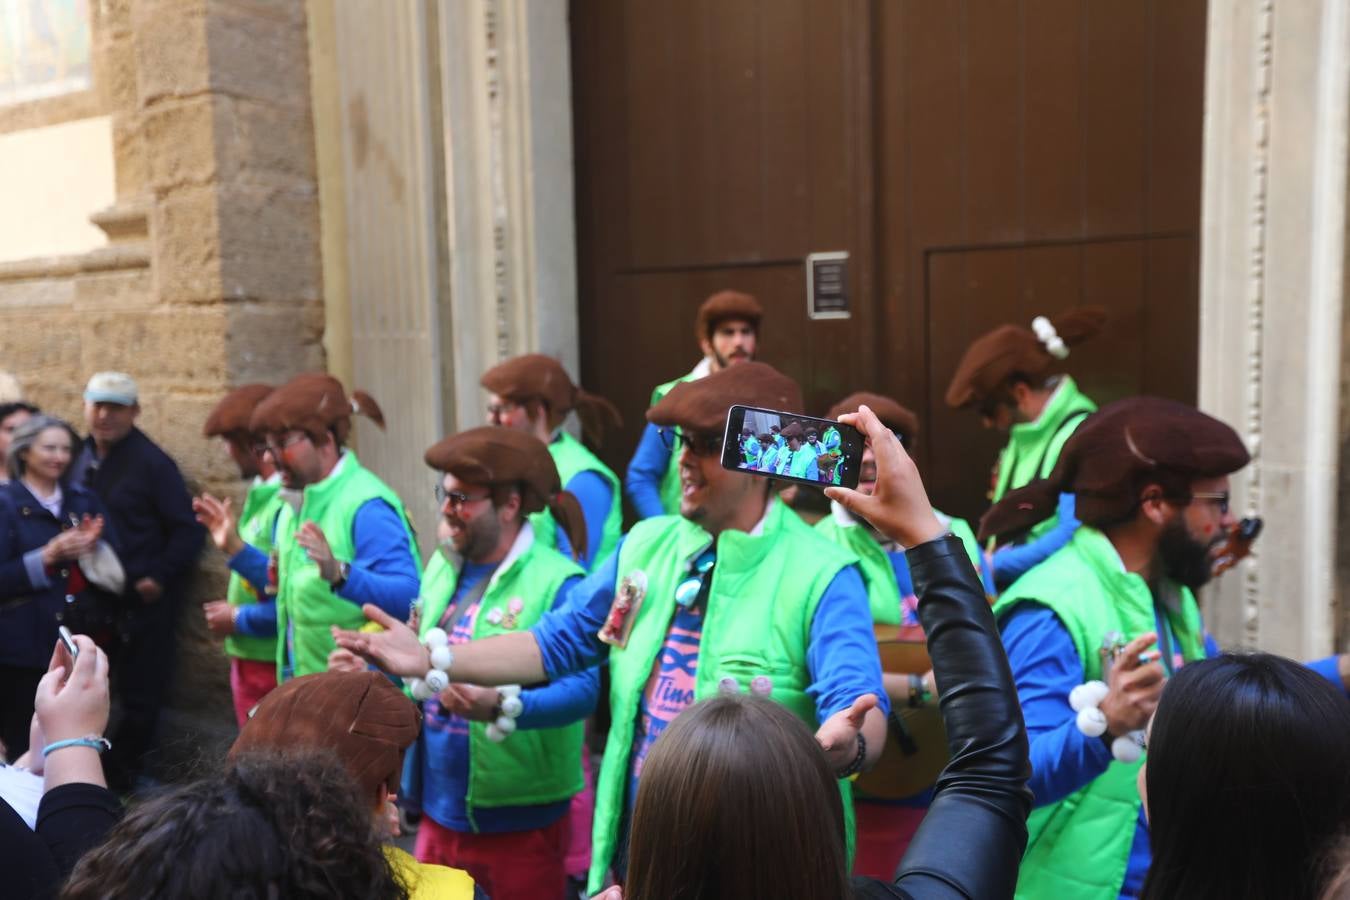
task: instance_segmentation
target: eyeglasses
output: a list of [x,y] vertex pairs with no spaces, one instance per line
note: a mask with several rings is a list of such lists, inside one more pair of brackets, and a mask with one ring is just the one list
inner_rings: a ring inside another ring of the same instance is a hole
[[438,482],[434,488],[434,495],[438,504],[443,506],[448,500],[452,511],[458,513],[468,504],[486,499],[490,496],[490,492],[485,492],[479,495],[473,496],[460,491],[447,491],[443,484]]
[[673,451],[686,447],[694,456],[709,456],[721,454],[723,442],[721,435],[713,433],[687,433],[677,428],[660,428],[659,433],[665,447]]
[[283,451],[301,441],[310,439],[307,433],[302,432],[282,439],[278,444],[270,441],[264,441],[258,442],[253,445],[254,454],[260,457],[267,453],[271,453],[275,458],[279,458]]
[[500,403],[489,403],[486,407],[487,414],[491,420],[495,421],[517,409],[521,405],[513,401],[507,400]]
[[1229,512],[1230,504],[1230,492],[1191,492],[1191,501],[1200,500],[1210,501],[1214,503],[1219,511],[1220,515],[1225,515]]

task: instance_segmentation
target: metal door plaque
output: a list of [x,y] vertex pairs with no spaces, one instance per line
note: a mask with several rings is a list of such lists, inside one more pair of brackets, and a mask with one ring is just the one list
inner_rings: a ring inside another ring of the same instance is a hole
[[812,319],[850,319],[848,273],[848,252],[844,251],[810,253],[806,259],[806,269],[808,316]]

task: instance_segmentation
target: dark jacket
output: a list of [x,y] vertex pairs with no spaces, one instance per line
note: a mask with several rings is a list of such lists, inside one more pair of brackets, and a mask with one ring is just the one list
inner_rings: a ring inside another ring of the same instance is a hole
[[910,549],[906,554],[919,603],[918,614],[927,636],[951,758],[938,780],[932,803],[903,858],[895,884],[855,878],[854,895],[857,900],[975,898],[1012,898],[1027,839],[1026,821],[1033,800],[1027,784],[1030,772],[1027,737],[1013,678],[986,596],[960,540],[951,536]]
[[61,515],[59,519],[42,506],[21,481],[16,480],[0,485],[0,663],[13,666],[46,669],[57,638],[57,614],[64,606],[68,569],[66,565],[47,574],[48,586],[35,587],[24,560],[24,555],[43,546],[63,530],[70,527],[84,515],[103,515],[105,519],[104,540],[118,550],[117,531],[102,503],[92,491],[74,484],[63,484]]
[[46,898],[55,895],[82,855],[101,843],[122,816],[122,806],[117,796],[104,787],[79,782],[60,785],[44,793],[39,805],[35,830],[29,829],[26,823],[9,805],[0,801],[0,872],[5,873],[0,893],[7,897]]
[[149,575],[170,593],[190,571],[201,549],[205,535],[192,510],[190,497],[176,463],[140,430],[134,427],[125,439],[112,446],[104,459],[98,460],[92,438],[86,438],[81,455],[72,468],[71,481],[90,487],[106,505],[121,541],[117,549],[126,573],[126,593],[135,596],[135,582]]

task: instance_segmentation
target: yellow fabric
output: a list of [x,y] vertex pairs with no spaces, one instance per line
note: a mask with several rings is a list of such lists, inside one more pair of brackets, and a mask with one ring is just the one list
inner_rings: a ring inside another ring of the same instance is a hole
[[405,851],[393,845],[385,845],[385,855],[400,881],[408,888],[410,900],[472,900],[474,893],[474,882],[467,872],[443,866],[421,863]]

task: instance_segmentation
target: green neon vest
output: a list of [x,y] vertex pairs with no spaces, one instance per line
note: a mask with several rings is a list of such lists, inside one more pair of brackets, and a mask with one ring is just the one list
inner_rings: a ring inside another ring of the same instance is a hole
[[[1042,413],[1034,422],[1014,424],[1010,430],[1008,443],[1001,452],[998,463],[998,479],[991,500],[996,504],[1007,493],[1048,475],[1054,468],[1064,444],[1086,417],[1097,408],[1094,402],[1080,391],[1071,376],[1063,375]],[[1028,539],[1034,539],[1052,529],[1057,522],[1057,514],[1032,527]]]
[[[857,556],[861,572],[868,591],[870,611],[875,624],[890,625],[901,625],[901,598],[894,571],[886,552],[871,529],[850,520],[848,524],[840,521],[839,514],[832,509],[831,514],[824,517],[814,527],[818,533]],[[938,517],[946,523],[953,534],[962,540],[974,566],[979,570],[981,550],[970,527],[964,520],[937,513]]]
[[[840,570],[857,561],[851,554],[823,539],[782,504],[774,500],[768,510],[762,534],[755,536],[739,531],[723,531],[717,543],[717,559],[705,611],[695,679],[695,701],[715,696],[720,678],[734,677],[744,693],[755,676],[764,674],[772,680],[772,699],[791,710],[814,730],[819,726],[815,705],[805,691],[812,681],[805,659],[811,624],[820,597]],[[706,531],[682,517],[649,518],[634,526],[619,551],[617,581],[641,570],[649,583],[625,648],[612,647],[609,654],[612,722],[596,788],[592,859],[588,893],[598,893],[615,852],[629,780],[632,748],[639,703],[675,612],[674,593],[690,562],[713,541]],[[840,781],[850,857],[853,845],[851,783]]]
[[[279,495],[281,486],[278,480],[270,482],[258,481],[250,486],[238,521],[237,532],[244,542],[269,555],[273,545],[273,528],[283,502]],[[228,655],[242,659],[262,662],[275,661],[277,653],[277,637],[256,637],[233,634],[225,637],[224,648]],[[227,599],[230,604],[237,606],[259,602],[258,594],[254,587],[237,573],[231,571],[227,591]]]
[[[1107,771],[1080,790],[1057,803],[1034,809],[1028,821],[1029,841],[1020,872],[1016,897],[1028,900],[1063,897],[1115,900],[1123,883],[1141,802],[1135,781],[1142,761],[1131,764],[1112,762]],[[997,601],[993,610],[1000,621],[1021,602],[1032,601],[1050,608],[1069,631],[1083,666],[1083,681],[1101,678],[1099,648],[1107,631],[1120,631],[1128,640],[1155,629],[1154,599],[1143,577],[1123,570],[1118,554],[1102,532],[1082,525],[1068,544],[1013,584]],[[1178,585],[1179,612],[1166,614],[1185,662],[1205,658],[1201,617],[1192,592]]]
[[[410,553],[416,566],[417,550],[411,524],[400,498],[376,476],[360,465],[354,453],[345,450],[337,468],[324,480],[304,488],[298,515],[285,503],[277,519],[278,592],[277,601],[277,644],[278,680],[327,670],[327,657],[335,646],[329,626],[336,625],[344,629],[360,629],[366,622],[359,605],[338,596],[319,574],[318,567],[294,539],[300,524],[311,520],[320,527],[337,559],[350,561],[354,557],[353,524],[357,510],[370,499],[384,499],[399,513],[404,525]],[[289,636],[293,671],[287,672]]]
[[[584,720],[559,728],[518,730],[498,744],[486,737],[486,722],[469,722],[469,784],[466,803],[471,823],[474,807],[502,807],[552,803],[570,798],[584,787],[581,760],[584,737]],[[472,640],[528,629],[552,606],[560,588],[568,578],[585,575],[581,568],[557,552],[538,543],[528,522],[508,555],[491,578],[474,621]],[[423,635],[441,620],[454,594],[464,561],[441,546],[428,561],[422,581],[420,631]],[[524,604],[514,622],[508,622],[509,604],[517,598]],[[486,616],[494,609],[500,610],[504,620],[494,626]]]
[[[660,486],[660,494],[664,510],[669,515],[679,515],[681,492],[679,474],[679,452],[671,452],[667,470],[662,479]],[[691,380],[690,374],[662,384],[653,389],[650,406],[655,406],[672,389],[678,384]]]
[[[593,558],[593,569],[608,559],[617,545],[622,532],[622,505],[620,483],[616,475],[591,451],[565,431],[560,431],[558,437],[548,445],[563,487],[574,477],[584,471],[594,471],[604,478],[611,490],[611,502],[597,550]],[[551,549],[557,549],[556,519],[546,510],[530,516],[536,541]],[[594,536],[588,535],[588,541],[595,542]],[[585,548],[574,548],[583,554]]]

